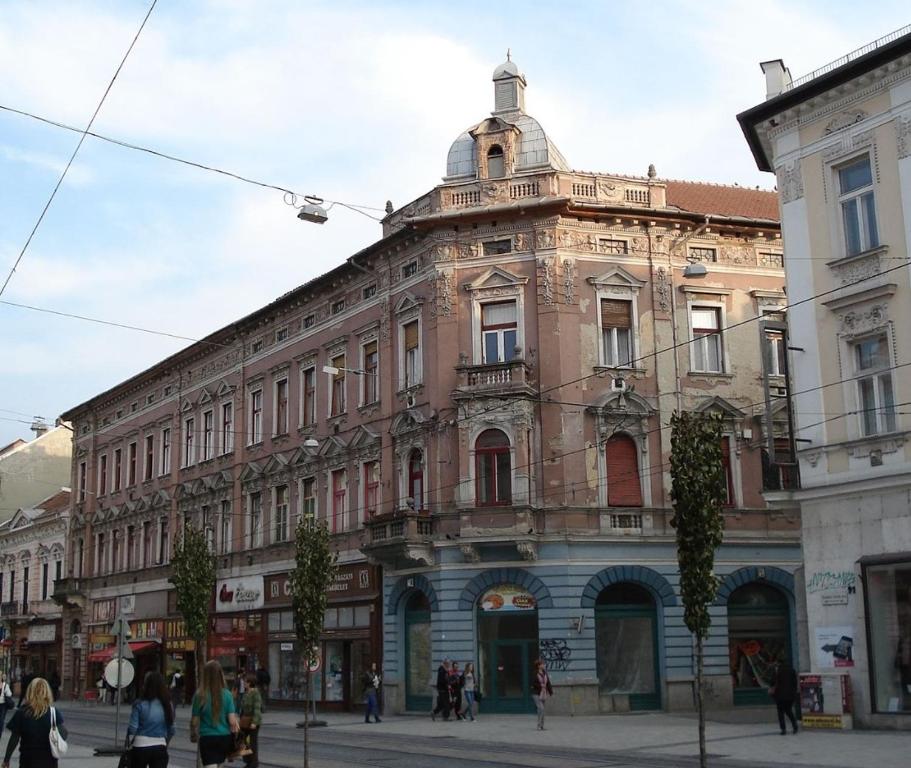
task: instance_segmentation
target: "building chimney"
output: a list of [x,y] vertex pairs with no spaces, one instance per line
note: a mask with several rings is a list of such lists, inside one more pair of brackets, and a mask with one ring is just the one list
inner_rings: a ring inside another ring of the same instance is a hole
[[31,424],[30,428],[35,434],[36,438],[41,437],[49,431],[49,427],[47,425],[42,419],[37,419]]
[[790,87],[792,80],[790,72],[781,59],[777,59],[763,62],[760,65],[766,77],[766,99],[770,99],[783,93],[786,89]]

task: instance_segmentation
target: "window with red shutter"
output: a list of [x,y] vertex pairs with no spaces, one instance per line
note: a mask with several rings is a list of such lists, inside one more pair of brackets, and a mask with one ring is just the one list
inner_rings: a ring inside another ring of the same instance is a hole
[[637,447],[633,439],[625,435],[616,435],[607,440],[606,449],[608,500],[608,506],[627,507],[642,507],[642,492],[639,472]]

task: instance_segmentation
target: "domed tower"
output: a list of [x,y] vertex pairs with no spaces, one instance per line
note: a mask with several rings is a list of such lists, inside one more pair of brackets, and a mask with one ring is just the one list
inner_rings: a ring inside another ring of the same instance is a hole
[[570,171],[567,162],[536,120],[525,113],[524,94],[527,82],[508,52],[507,60],[497,67],[493,72],[494,94],[494,109],[490,117],[462,133],[451,146],[447,160],[446,182],[503,178],[547,169]]

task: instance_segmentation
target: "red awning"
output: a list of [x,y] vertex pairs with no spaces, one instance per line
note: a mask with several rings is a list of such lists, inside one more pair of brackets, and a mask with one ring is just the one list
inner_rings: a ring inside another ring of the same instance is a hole
[[105,663],[113,657],[114,652],[114,648],[105,648],[107,649],[98,650],[93,652],[88,655],[87,660],[90,663]]
[[140,654],[153,652],[160,647],[157,642],[145,640],[146,641],[130,641],[129,644],[131,651],[135,654]]
[[[104,649],[95,651],[89,654],[87,658],[89,663],[106,663],[112,659],[116,651],[116,646],[110,646]],[[129,641],[130,650],[135,654],[141,654],[155,651],[159,646],[158,642],[145,640],[138,640],[136,641]]]

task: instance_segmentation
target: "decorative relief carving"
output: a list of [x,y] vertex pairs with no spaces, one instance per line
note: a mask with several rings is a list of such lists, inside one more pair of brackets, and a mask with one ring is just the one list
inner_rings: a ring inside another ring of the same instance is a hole
[[431,304],[430,311],[431,317],[447,317],[451,316],[452,310],[452,298],[453,292],[452,279],[449,273],[443,272],[439,272],[433,280],[433,290],[431,296]]
[[537,544],[530,541],[516,541],[516,547],[518,552],[522,559],[528,561],[536,561],[538,558]]
[[538,259],[537,263],[538,269],[538,282],[541,287],[541,296],[543,304],[549,306],[555,304],[554,292],[555,274],[554,261],[551,257],[546,259]]
[[865,333],[884,326],[888,321],[888,306],[884,302],[865,309],[850,311],[838,316],[841,323],[841,330],[842,334],[855,335]]
[[800,160],[799,159],[783,166],[777,170],[777,180],[779,192],[783,203],[787,203],[802,198],[804,194]]
[[554,247],[555,239],[553,230],[542,229],[536,231],[535,236],[536,248],[543,249]]
[[599,197],[611,201],[616,201],[622,199],[624,195],[624,191],[623,187],[613,182],[606,180],[599,180],[597,184],[597,190],[599,194]]
[[576,272],[574,264],[571,260],[567,259],[562,262],[563,274],[564,302],[568,305],[576,304]]
[[838,131],[863,121],[868,116],[865,111],[858,109],[847,111],[842,111],[832,118],[826,126],[825,131],[827,135]]
[[523,232],[515,233],[513,250],[517,252],[523,252],[529,250],[529,236]]
[[898,158],[902,159],[911,155],[911,113],[905,115],[901,115],[896,118],[895,123],[898,153]]
[[383,341],[388,341],[390,337],[390,307],[388,298],[384,298],[380,303],[380,334]]
[[670,289],[667,270],[664,266],[659,266],[656,273],[655,289],[658,308],[661,312],[666,312],[670,311]]
[[480,553],[474,545],[470,544],[460,544],[460,550],[465,562],[470,563],[477,563],[481,561]]
[[861,259],[857,259],[841,264],[832,266],[833,273],[843,286],[849,284],[853,284],[871,278],[880,273],[881,269],[880,258],[879,253],[875,253]]
[[481,186],[482,196],[485,202],[505,202],[509,200],[509,190],[507,184],[501,183],[488,182]]

